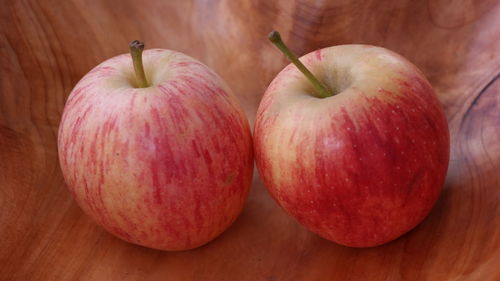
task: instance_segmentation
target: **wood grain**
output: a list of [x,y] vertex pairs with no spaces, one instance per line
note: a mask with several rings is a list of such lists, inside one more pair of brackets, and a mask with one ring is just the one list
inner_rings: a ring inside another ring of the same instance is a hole
[[[500,4],[496,0],[360,1],[315,1],[213,0],[166,1],[0,0],[0,280],[359,280],[500,280],[500,78]],[[252,124],[260,97],[270,81],[287,62],[264,38],[271,29],[278,29],[297,53],[304,54],[317,48],[346,43],[364,43],[384,46],[403,55],[420,67],[435,87],[445,108],[452,133],[452,156],[444,193],[429,217],[412,232],[387,245],[368,249],[352,249],[333,244],[310,233],[289,217],[276,205],[256,176],[245,211],[232,227],[215,241],[199,249],[183,252],[161,252],[127,244],[106,233],[81,212],[72,200],[64,184],[58,165],[56,150],[56,134],[65,99],[78,80],[95,65],[107,58],[127,51],[127,43],[134,39],[143,39],[149,48],[156,47],[175,49],[191,55],[213,68],[227,81],[239,98]]]

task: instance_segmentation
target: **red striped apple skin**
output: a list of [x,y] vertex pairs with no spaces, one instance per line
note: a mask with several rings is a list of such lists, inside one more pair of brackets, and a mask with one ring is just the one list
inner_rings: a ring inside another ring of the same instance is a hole
[[236,100],[226,85],[216,74],[194,59],[177,52],[156,49],[144,51],[144,63],[147,77],[153,86],[146,88],[135,88],[133,67],[130,55],[117,56],[104,62],[85,75],[71,93],[66,103],[58,134],[58,146],[61,169],[68,187],[79,206],[109,232],[124,240],[147,247],[165,250],[183,250],[198,247],[212,240],[229,227],[241,212],[247,197],[251,181],[253,168],[252,140],[248,123]]
[[256,164],[265,185],[278,204],[308,229],[327,239],[343,245],[355,247],[368,247],[380,245],[395,239],[413,228],[427,216],[437,200],[443,185],[448,166],[450,145],[447,121],[439,102],[430,84],[416,67],[400,56],[383,48],[360,45],[344,45],[319,50],[304,56],[300,60],[316,75],[339,94],[324,99],[313,97],[312,86],[294,66],[289,65],[275,78],[265,93],[257,112],[254,139]]

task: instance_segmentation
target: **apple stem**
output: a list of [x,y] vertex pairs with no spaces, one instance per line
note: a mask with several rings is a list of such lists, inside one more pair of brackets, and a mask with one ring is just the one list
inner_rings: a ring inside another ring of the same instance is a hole
[[320,98],[324,98],[332,96],[332,94],[326,85],[325,85],[318,80],[306,67],[290,49],[286,45],[282,40],[280,35],[278,31],[273,31],[268,35],[268,39],[279,49],[284,53],[287,57],[306,77],[312,84]]
[[144,43],[140,41],[136,40],[130,42],[129,45],[131,55],[138,85],[139,88],[144,88],[149,87],[149,84],[146,78],[145,72],[144,71],[142,59],[142,55],[144,48]]

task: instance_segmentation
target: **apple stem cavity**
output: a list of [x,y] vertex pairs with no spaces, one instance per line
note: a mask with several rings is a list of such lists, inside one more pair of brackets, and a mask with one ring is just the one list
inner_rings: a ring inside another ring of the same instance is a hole
[[131,42],[130,41],[129,46],[131,55],[135,72],[136,75],[137,85],[138,88],[146,88],[150,86],[146,78],[146,76],[144,70],[142,59],[142,55],[144,48],[144,43],[140,41],[136,40],[135,40]]
[[268,38],[280,51],[284,53],[287,57],[306,77],[310,81],[317,93],[317,97],[324,98],[329,97],[333,95],[326,85],[319,81],[307,68],[298,58],[286,45],[282,40],[280,34],[276,31],[272,31],[268,36]]

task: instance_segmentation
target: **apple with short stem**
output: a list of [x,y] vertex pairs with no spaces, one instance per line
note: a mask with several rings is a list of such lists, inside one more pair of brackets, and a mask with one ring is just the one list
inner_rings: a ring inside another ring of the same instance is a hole
[[257,113],[254,134],[254,146],[257,168],[264,183],[271,194],[283,209],[310,230],[327,239],[347,246],[360,247],[377,246],[393,240],[412,229],[427,216],[439,197],[448,167],[450,146],[447,120],[432,87],[421,72],[412,64],[398,54],[383,48],[366,45],[342,45],[317,50],[302,57],[300,61],[285,45],[277,32],[272,32],[268,38],[288,56],[293,63],[284,68],[272,82],[264,94]]
[[237,101],[225,83],[209,68],[190,57],[178,52],[160,49],[144,50],[144,67],[142,61],[144,44],[134,40],[130,45],[131,55],[120,55],[103,62],[83,77],[72,91],[66,103],[58,134],[58,149],[61,168],[68,187],[79,206],[109,232],[124,240],[147,247],[165,250],[183,250],[198,247],[212,240],[229,227],[241,212],[247,197],[252,177],[253,163],[252,143],[249,125]]

